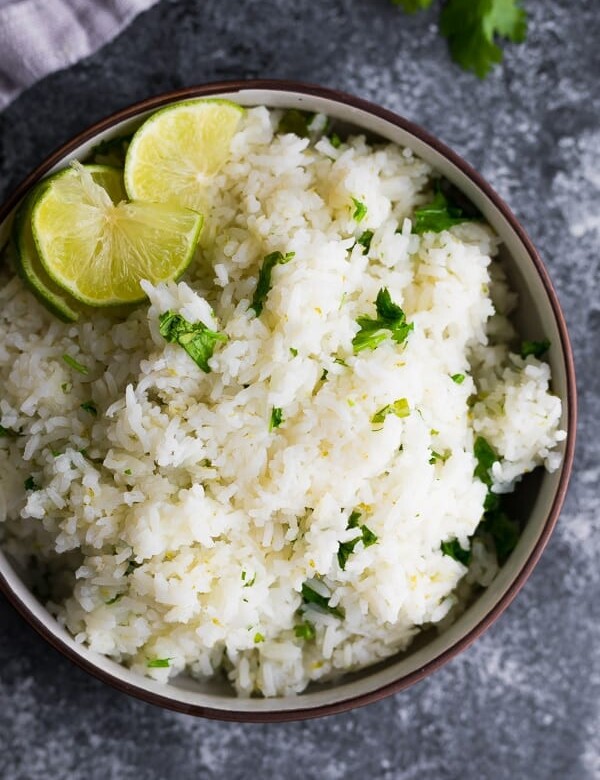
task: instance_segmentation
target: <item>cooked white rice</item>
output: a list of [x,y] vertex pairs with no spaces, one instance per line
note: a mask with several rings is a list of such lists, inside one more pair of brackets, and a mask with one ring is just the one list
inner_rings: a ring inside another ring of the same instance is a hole
[[[466,548],[482,517],[486,486],[474,476],[474,437],[484,435],[501,458],[493,467],[494,491],[509,492],[521,475],[542,464],[553,471],[559,464],[561,402],[549,391],[549,365],[508,351],[516,336],[506,317],[515,303],[494,257],[499,241],[488,227],[472,221],[438,234],[412,235],[410,218],[415,208],[431,199],[432,170],[409,150],[391,144],[371,146],[359,136],[335,149],[325,137],[314,146],[298,136],[275,134],[278,112],[250,109],[233,143],[231,159],[215,181],[198,260],[181,283],[146,288],[151,303],[117,324],[101,315],[72,326],[60,323],[42,308],[16,278],[4,278],[0,295],[0,424],[23,435],[0,438],[0,520],[4,525],[4,545],[17,559],[49,568],[54,594],[50,607],[80,642],[162,682],[184,671],[203,678],[224,668],[239,695],[298,693],[311,681],[370,664],[407,647],[418,630],[447,616],[467,568],[440,550],[440,543],[456,538]],[[384,286],[415,326],[403,346],[389,340],[354,356],[352,345],[358,315],[374,315],[374,299]],[[208,375],[177,344],[167,344],[158,331],[158,316],[169,309],[226,333],[229,341],[216,349]],[[273,270],[273,285],[260,318],[249,308],[264,255],[276,251],[296,253],[292,261]],[[346,525],[353,510],[378,538],[370,547],[358,542],[342,570],[336,557],[340,543],[357,537]],[[476,539],[471,578],[487,585],[497,570],[494,552]],[[370,422],[376,411],[400,398],[407,399],[411,413],[405,419],[390,414],[380,426]],[[306,582],[344,616],[302,605],[301,588]],[[314,640],[296,636],[294,628],[307,619],[316,627]],[[367,205],[367,215],[359,225],[353,218],[353,197]],[[354,241],[367,228],[374,233],[368,254]],[[283,425],[270,431],[272,408],[282,408]],[[84,375],[65,364],[65,353],[89,369]],[[90,400],[98,409],[97,417],[80,407]],[[462,385],[450,379],[457,372],[467,375]],[[29,477],[38,489],[23,488]]]

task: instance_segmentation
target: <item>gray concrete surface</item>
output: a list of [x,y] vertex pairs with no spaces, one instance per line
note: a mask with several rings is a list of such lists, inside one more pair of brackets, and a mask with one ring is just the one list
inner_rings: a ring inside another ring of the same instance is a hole
[[481,640],[435,675],[406,692],[366,708],[324,720],[271,726],[239,725],[197,720],[156,709],[112,691],[63,660],[28,628],[4,601],[0,601],[0,777],[4,780],[70,779],[129,780],[272,778],[346,778],[488,780],[592,780],[600,777],[600,527],[598,508],[600,436],[600,301],[598,297],[600,238],[600,26],[596,0],[524,0],[531,17],[527,44],[508,48],[505,64],[483,83],[453,66],[435,29],[433,13],[408,18],[384,0],[322,0],[318,3],[287,0],[163,0],[95,56],[34,86],[0,116],[0,199],[52,148],[94,120],[130,102],[173,87],[235,77],[293,77],[337,87],[377,101],[426,126],[478,167],[521,217],[545,259],[567,315],[577,358],[581,414],[576,471],[560,525],[534,574],[512,607]]

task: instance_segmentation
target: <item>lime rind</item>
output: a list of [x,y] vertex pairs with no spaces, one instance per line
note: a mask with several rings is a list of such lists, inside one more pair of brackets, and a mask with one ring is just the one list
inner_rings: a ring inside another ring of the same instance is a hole
[[38,254],[31,227],[31,215],[34,205],[47,183],[43,182],[32,190],[22,202],[17,211],[13,228],[12,239],[15,250],[15,265],[18,274],[36,298],[55,316],[64,322],[74,322],[79,319],[80,313],[72,304],[62,288],[54,283],[43,267]]
[[229,156],[231,143],[245,110],[242,106],[224,99],[210,98],[189,100],[169,105],[151,115],[134,134],[126,155],[124,173],[125,187],[130,199],[163,202],[174,202],[202,212],[206,207],[206,188],[210,181],[218,172]]
[[50,181],[33,205],[31,218],[32,232],[41,262],[48,276],[75,299],[90,306],[103,307],[142,302],[146,298],[138,283],[144,278],[156,283],[177,278],[186,270],[194,255],[204,220],[200,214],[176,205],[144,202],[124,203],[120,171],[102,166],[82,166],[78,164]]

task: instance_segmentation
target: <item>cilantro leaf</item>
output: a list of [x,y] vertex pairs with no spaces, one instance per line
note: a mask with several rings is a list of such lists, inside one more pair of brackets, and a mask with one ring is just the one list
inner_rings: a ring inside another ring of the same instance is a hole
[[459,385],[463,383],[466,377],[465,374],[459,373],[457,373],[450,376],[453,382]]
[[413,224],[412,233],[420,235],[426,232],[440,232],[467,221],[471,221],[471,218],[465,215],[462,209],[457,205],[451,202],[438,186],[436,186],[434,197],[430,203],[416,209],[413,216]]
[[367,214],[368,210],[366,205],[356,198],[352,196],[352,201],[354,205],[354,209],[352,214],[352,218],[358,223],[359,223],[364,219]]
[[490,487],[492,483],[492,478],[489,472],[494,463],[498,460],[498,456],[491,446],[484,437],[478,436],[475,441],[474,446],[474,455],[477,461],[477,465],[474,471],[474,476],[478,478],[485,484]]
[[256,288],[250,308],[254,310],[256,317],[260,315],[264,307],[264,303],[270,290],[272,285],[271,278],[273,268],[279,264],[285,264],[292,260],[295,255],[295,252],[289,252],[284,255],[280,251],[276,251],[265,256],[260,270]]
[[35,491],[40,489],[38,485],[36,484],[34,479],[33,476],[29,476],[23,483],[25,490],[30,491]]
[[520,534],[520,529],[518,523],[510,518],[505,512],[498,510],[486,513],[481,524],[482,530],[490,534],[493,540],[499,565],[503,565],[516,546],[518,542]]
[[213,331],[201,322],[191,323],[179,314],[168,311],[159,316],[159,331],[168,343],[178,343],[205,373],[210,373],[211,369],[208,364],[208,360],[212,357],[217,342],[227,341],[227,335]]
[[357,240],[356,243],[363,247],[363,254],[367,254],[370,249],[371,243],[374,233],[372,230],[365,230]]
[[95,416],[97,416],[98,412],[96,407],[92,401],[88,401],[81,404],[80,403],[80,408],[85,411]]
[[331,614],[341,619],[345,616],[339,607],[332,607],[329,605],[330,597],[325,597],[318,593],[306,583],[303,583],[301,593],[304,604],[309,605],[314,605]]
[[313,640],[316,636],[316,630],[314,625],[309,621],[304,621],[303,623],[299,624],[294,627],[294,633],[296,637],[306,640]]
[[349,557],[353,552],[357,544],[362,541],[364,547],[366,548],[374,544],[378,541],[377,535],[364,524],[359,525],[359,520],[361,516],[360,512],[354,510],[351,514],[348,521],[347,529],[359,528],[361,533],[353,539],[345,542],[340,542],[338,547],[337,556],[338,563],[341,569],[344,570]]
[[277,132],[285,134],[293,133],[302,138],[308,138],[310,134],[309,128],[315,116],[314,113],[293,108],[285,110],[278,124]]
[[87,375],[89,371],[87,367],[80,363],[69,355],[65,353],[62,357],[63,361],[70,367],[82,374]]
[[374,349],[382,342],[387,339],[390,333],[393,340],[397,343],[402,343],[413,328],[413,323],[407,323],[405,315],[401,307],[394,303],[387,288],[381,288],[378,293],[375,303],[377,314],[376,319],[365,315],[357,317],[357,324],[361,327],[352,342],[355,354],[367,348]]
[[118,602],[123,597],[123,593],[119,593],[112,598],[106,601],[105,602],[106,605],[112,605]]
[[402,6],[403,10],[410,14],[414,13],[420,10],[424,10],[430,7],[433,1],[434,0],[392,0],[392,4]]
[[503,53],[501,49],[495,42],[495,37],[502,37],[516,43],[522,42],[525,38],[527,27],[526,12],[521,6],[520,0],[448,0],[440,14],[440,31],[447,39],[452,58],[462,67],[473,72],[480,78],[484,78],[495,64],[502,61]]
[[264,635],[259,632],[257,632],[254,637],[254,643],[256,644],[261,643],[265,641],[265,639]]
[[284,418],[283,417],[282,409],[277,407],[273,407],[271,413],[269,428],[270,432],[279,427],[282,423]]
[[374,414],[371,419],[371,423],[376,424],[383,424],[383,423],[388,415],[393,414],[400,418],[408,417],[410,414],[410,409],[409,404],[406,398],[401,398],[385,406]]
[[332,146],[336,149],[337,149],[341,146],[342,142],[340,137],[337,133],[333,132],[329,137],[329,140]]
[[170,667],[171,658],[165,658],[161,659],[157,658],[156,659],[152,659],[147,662],[147,668],[166,668]]
[[470,564],[472,556],[472,551],[469,549],[464,549],[456,538],[451,540],[441,543],[441,550],[443,554],[451,557],[466,566]]
[[528,356],[532,355],[539,359],[547,352],[551,345],[550,341],[546,339],[539,341],[523,341],[521,345],[520,352],[521,357],[525,359]]

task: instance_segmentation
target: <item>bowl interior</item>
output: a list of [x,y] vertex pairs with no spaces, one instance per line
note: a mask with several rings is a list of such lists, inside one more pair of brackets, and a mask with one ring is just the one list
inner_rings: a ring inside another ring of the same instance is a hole
[[[265,699],[237,699],[225,681],[217,679],[201,683],[182,676],[165,686],[137,674],[77,643],[49,614],[27,588],[25,572],[18,572],[0,551],[0,583],[13,602],[46,637],[78,663],[127,691],[178,709],[227,718],[261,719],[278,712],[281,717],[316,714],[323,707],[342,709],[358,699],[362,702],[378,697],[387,686],[403,687],[434,669],[475,638],[507,604],[541,551],[540,543],[549,534],[548,519],[556,507],[557,496],[564,488],[569,463],[565,462],[555,474],[535,473],[523,481],[513,499],[514,511],[524,523],[524,529],[517,547],[492,584],[480,594],[456,622],[441,634],[431,631],[405,653],[362,671],[324,685],[315,685],[296,697]],[[519,307],[513,319],[520,334],[527,339],[549,338],[552,344],[549,356],[553,380],[553,390],[563,401],[562,427],[566,427],[572,411],[568,406],[570,376],[567,344],[559,328],[550,293],[522,237],[484,189],[433,141],[415,134],[410,127],[395,123],[362,107],[323,96],[284,89],[242,88],[228,91],[201,92],[231,99],[245,106],[263,105],[323,112],[344,127],[352,128],[411,148],[464,193],[503,240],[502,257],[512,288],[519,294]],[[157,107],[156,103],[151,110],[140,109],[135,115],[112,124],[69,151],[50,171],[63,167],[72,159],[84,159],[97,142],[130,132]],[[8,214],[0,226],[0,238],[8,232],[12,215]]]

